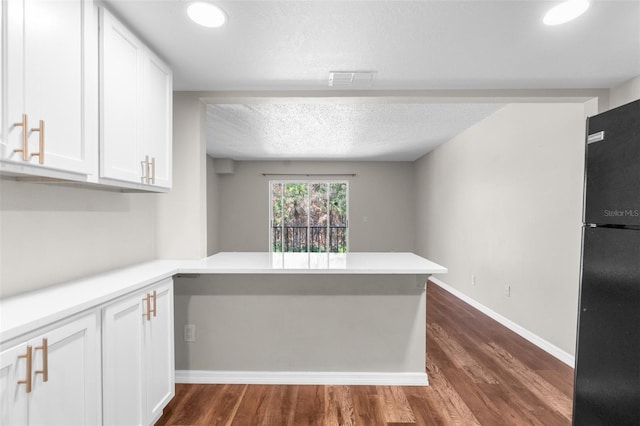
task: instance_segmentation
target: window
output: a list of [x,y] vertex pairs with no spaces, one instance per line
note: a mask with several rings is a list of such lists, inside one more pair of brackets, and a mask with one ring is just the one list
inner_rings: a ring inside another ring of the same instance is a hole
[[272,253],[345,253],[348,249],[348,182],[302,182],[270,181],[270,188],[271,218],[270,245]]

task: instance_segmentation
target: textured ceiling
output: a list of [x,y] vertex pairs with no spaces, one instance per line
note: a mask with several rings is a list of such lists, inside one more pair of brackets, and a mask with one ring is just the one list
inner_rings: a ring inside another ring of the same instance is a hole
[[[194,25],[186,16],[187,0],[104,0],[108,7],[169,62],[174,72],[174,90],[221,91],[241,91],[249,95],[268,90],[278,94],[318,90],[338,99],[347,94],[342,87],[328,87],[330,71],[375,71],[375,79],[370,90],[382,92],[392,90],[482,90],[491,93],[501,89],[608,89],[640,74],[640,0],[594,0],[586,14],[566,25],[547,27],[541,22],[545,12],[559,1],[533,0],[360,0],[352,1],[280,0],[216,0],[229,17],[226,25],[214,30]],[[312,104],[303,102],[297,105],[210,105],[208,113],[208,150],[213,156],[239,158],[308,158],[413,159],[488,115],[497,105],[447,104],[406,105],[383,103],[378,105]]]
[[279,104],[219,104],[207,106],[207,151],[210,156],[242,160],[273,159],[338,159],[412,161],[501,108],[501,104],[370,104],[310,103],[283,103]]

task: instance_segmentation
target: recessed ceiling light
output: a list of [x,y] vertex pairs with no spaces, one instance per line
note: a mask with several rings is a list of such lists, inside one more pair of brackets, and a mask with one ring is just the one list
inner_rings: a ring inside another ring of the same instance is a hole
[[557,25],[565,23],[577,18],[585,12],[590,7],[590,0],[567,0],[552,8],[546,13],[543,19],[544,24],[552,26],[553,25]]
[[218,7],[210,3],[202,2],[193,2],[187,8],[188,16],[195,22],[203,26],[213,28],[219,27],[225,24],[227,18],[224,12]]

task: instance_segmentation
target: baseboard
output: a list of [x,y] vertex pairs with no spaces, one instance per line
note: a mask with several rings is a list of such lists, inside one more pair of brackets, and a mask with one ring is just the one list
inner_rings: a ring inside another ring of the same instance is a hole
[[363,372],[307,372],[285,371],[276,372],[264,371],[218,371],[196,370],[176,370],[175,375],[176,383],[207,384],[275,384],[316,385],[376,385],[399,386],[428,386],[428,378],[426,373],[407,373],[403,372],[395,373]]
[[432,276],[428,279],[443,289],[496,321],[527,340],[564,363],[573,368],[575,365],[575,357],[544,339],[496,312],[485,306],[461,292]]

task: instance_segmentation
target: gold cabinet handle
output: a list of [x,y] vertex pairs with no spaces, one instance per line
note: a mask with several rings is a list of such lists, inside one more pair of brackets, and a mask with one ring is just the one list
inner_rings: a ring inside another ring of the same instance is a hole
[[43,337],[41,346],[36,346],[34,350],[42,350],[42,370],[36,370],[34,374],[42,374],[43,378],[43,382],[48,382],[48,339]]
[[145,299],[141,299],[145,302],[146,302],[146,309],[144,313],[143,312],[143,316],[146,316],[146,320],[149,321],[150,321],[151,312],[151,308],[150,303],[151,296],[148,292]]
[[15,127],[22,127],[23,131],[22,145],[23,145],[22,149],[14,149],[13,153],[22,153],[23,160],[26,161],[28,158],[28,136],[27,115],[22,113],[22,122],[13,123]]
[[155,157],[152,157],[151,162],[151,184],[155,184]]
[[145,184],[145,181],[148,182],[148,174],[149,168],[148,161],[148,157],[144,157],[146,158],[140,162],[142,171],[141,172],[141,183]]
[[145,161],[146,167],[145,169],[146,183],[149,184],[151,179],[150,176],[150,164],[149,157],[147,154],[145,157]]
[[152,297],[153,303],[153,309],[152,307],[153,316],[156,317],[157,315],[157,294],[155,290],[154,290],[151,297]]
[[39,152],[31,153],[30,155],[31,157],[38,156],[39,158],[39,164],[44,164],[44,120],[39,120],[39,127],[30,129],[33,132],[39,132]]
[[26,354],[17,356],[20,358],[26,358],[26,379],[17,381],[18,384],[26,384],[26,393],[30,393],[32,389],[32,379],[31,381],[32,373],[32,346],[28,345],[26,348]]

